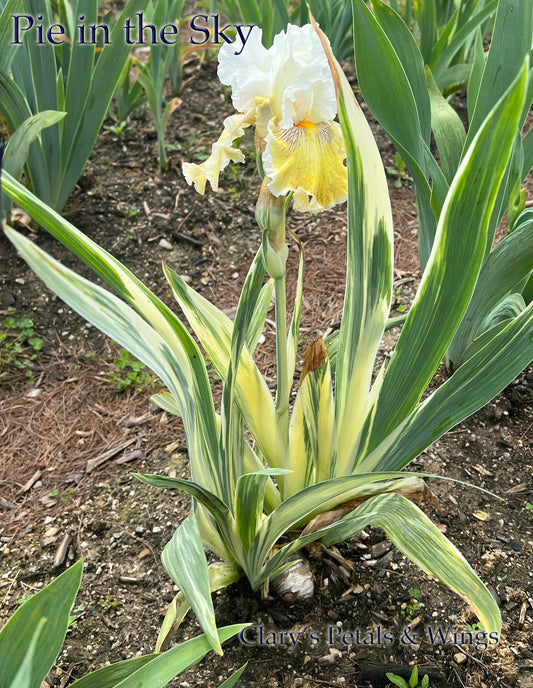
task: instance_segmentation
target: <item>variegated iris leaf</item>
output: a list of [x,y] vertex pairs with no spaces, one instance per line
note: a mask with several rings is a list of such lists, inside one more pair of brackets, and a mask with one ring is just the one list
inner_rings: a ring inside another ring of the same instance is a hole
[[[5,174],[1,189],[96,271],[122,298],[113,295],[58,264],[29,240],[8,229],[7,234],[34,270],[70,305],[151,367],[167,385],[169,392],[155,397],[160,406],[183,418],[191,462],[191,480],[148,475],[136,477],[153,486],[183,490],[193,497],[192,513],[179,527],[163,556],[164,564],[195,612],[213,648],[221,652],[210,594],[217,583],[210,574],[203,549],[210,549],[229,564],[224,581],[244,572],[254,589],[289,566],[287,558],[315,539],[334,543],[369,525],[384,527],[398,547],[420,567],[469,600],[487,630],[500,630],[499,612],[493,600],[467,562],[409,499],[422,493],[421,476],[400,473],[402,468],[441,434],[485,403],[532,359],[533,306],[519,307],[512,290],[529,276],[523,264],[518,279],[507,281],[502,299],[495,299],[492,317],[472,324],[480,346],[443,386],[419,402],[471,302],[480,278],[492,210],[510,157],[527,87],[528,64],[481,124],[442,202],[442,211],[423,278],[390,362],[375,373],[375,357],[387,324],[392,290],[392,223],[385,176],[375,141],[342,71],[324,42],[336,89],[348,174],[348,241],[347,288],[337,348],[334,385],[330,359],[321,339],[309,348],[293,408],[290,430],[281,419],[270,391],[252,356],[267,314],[273,284],[262,285],[264,271],[259,254],[250,269],[237,310],[235,324],[167,267],[164,273],[199,343],[199,347],[178,318],[121,264]],[[291,331],[278,338],[287,359],[281,381],[291,384],[296,359],[302,292],[303,261],[301,256]],[[200,345],[223,379],[224,387],[220,414],[215,409]],[[518,254],[516,239],[510,240],[490,269],[496,274]],[[166,627],[185,612],[177,602]],[[525,223],[518,223],[515,236],[526,237]]]
[[289,447],[287,468],[291,471],[283,480],[283,494],[285,498],[312,484],[326,480],[336,475],[337,445],[335,411],[331,374],[326,347],[321,338],[308,347],[300,380],[300,387],[295,402],[289,430]]
[[348,257],[345,299],[336,362],[337,476],[351,472],[354,464],[368,410],[367,402],[377,350],[383,335],[389,312],[392,293],[393,242],[392,218],[387,183],[379,151],[369,126],[354,96],[348,81],[323,38],[322,43],[328,57],[336,87],[339,116],[345,141],[348,178]]

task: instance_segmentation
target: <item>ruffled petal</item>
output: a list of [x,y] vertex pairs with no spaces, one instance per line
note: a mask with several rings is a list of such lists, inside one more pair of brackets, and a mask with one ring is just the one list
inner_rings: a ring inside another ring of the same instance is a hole
[[262,45],[262,30],[255,26],[248,36],[244,48],[238,35],[234,44],[228,44],[224,43],[218,52],[218,76],[221,83],[232,87],[232,101],[235,108],[241,112],[246,111],[252,107],[257,97],[268,97],[272,90],[272,81],[275,75],[272,70],[273,54]]
[[274,195],[279,196],[294,192],[294,207],[299,211],[318,212],[345,200],[347,193],[347,170],[344,164],[345,154],[344,142],[340,125],[332,121],[315,123],[304,121],[287,129],[281,128],[276,122],[271,122],[263,156],[263,166],[268,179],[268,187]]
[[232,147],[233,142],[244,134],[244,128],[254,123],[255,117],[254,109],[243,114],[233,115],[224,120],[224,129],[218,141],[212,145],[211,155],[201,164],[189,163],[185,162],[181,165],[186,180],[189,185],[193,184],[197,192],[201,194],[205,193],[206,182],[209,181],[212,189],[216,191],[218,187],[219,173],[227,166],[230,161],[242,163],[245,159],[241,151]]
[[274,53],[273,71],[275,72],[271,97],[273,110],[282,128],[287,128],[304,120],[315,123],[333,120],[337,111],[336,95],[328,61],[317,34],[310,24],[301,27],[289,24],[286,31],[277,35],[270,50]]
[[302,120],[317,122],[332,120],[336,114],[336,96],[328,62],[318,36],[310,24],[302,27],[289,24],[286,30],[275,36],[273,44],[268,50],[261,43],[262,32],[256,26],[247,38],[244,48],[239,36],[234,44],[223,44],[218,55],[218,74],[220,81],[232,87],[232,102],[238,111],[249,110],[257,98],[269,99],[275,117],[279,119],[281,127],[289,127]]

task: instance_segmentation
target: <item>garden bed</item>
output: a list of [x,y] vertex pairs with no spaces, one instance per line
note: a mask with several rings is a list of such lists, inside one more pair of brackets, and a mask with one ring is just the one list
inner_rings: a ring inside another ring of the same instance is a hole
[[[132,471],[188,477],[186,446],[180,422],[156,410],[148,399],[154,390],[148,371],[139,371],[124,393],[113,388],[133,368],[116,366],[121,352],[47,291],[1,236],[1,317],[29,318],[44,346],[30,366],[9,366],[0,382],[0,498],[0,617],[2,624],[17,606],[17,601],[42,586],[75,559],[84,558],[84,577],[75,612],[76,619],[47,685],[56,688],[106,663],[152,651],[165,610],[175,592],[159,560],[160,551],[190,508],[186,495],[152,489],[131,478]],[[532,372],[527,370],[492,403],[446,435],[412,464],[413,468],[475,484],[502,497],[501,501],[471,487],[436,479],[429,480],[431,494],[421,506],[465,556],[499,601],[504,624],[500,645],[483,653],[475,642],[476,620],[460,599],[411,564],[389,544],[383,532],[370,529],[331,552],[317,545],[308,549],[316,594],[302,606],[254,593],[243,580],[214,596],[218,625],[247,621],[263,632],[262,640],[250,630],[247,645],[235,640],[227,644],[223,658],[213,656],[172,682],[177,686],[217,686],[235,668],[249,662],[240,686],[297,686],[387,686],[386,670],[408,677],[412,664],[430,675],[430,687],[533,686],[533,605],[532,592],[533,520],[532,445],[533,439]],[[231,314],[260,238],[253,217],[260,181],[244,166],[225,173],[222,192],[199,196],[184,183],[180,162],[202,158],[231,108],[228,91],[217,82],[213,59],[189,64],[181,103],[168,125],[171,165],[165,173],[158,171],[155,136],[149,115],[143,110],[120,136],[105,127],[65,213],[72,222],[126,264],[161,298],[172,303],[160,266],[165,261],[199,291]],[[302,353],[306,343],[339,327],[343,296],[346,228],[345,205],[313,217],[291,212],[287,223],[303,242],[306,265]],[[414,191],[408,179],[396,187],[393,175],[389,181],[394,216],[396,245],[394,314],[407,308],[420,277],[416,251],[417,229]],[[18,228],[67,265],[88,274],[64,248],[19,215]],[[263,373],[274,383],[274,329],[268,324],[257,357]],[[431,643],[428,628],[472,633],[471,642]],[[384,134],[373,125],[386,166],[394,167],[394,151]],[[199,634],[197,621],[188,616],[177,635],[179,640]],[[406,626],[419,635],[420,645],[401,641]],[[278,634],[302,632],[295,645]],[[298,255],[294,246],[290,258],[293,277]]]

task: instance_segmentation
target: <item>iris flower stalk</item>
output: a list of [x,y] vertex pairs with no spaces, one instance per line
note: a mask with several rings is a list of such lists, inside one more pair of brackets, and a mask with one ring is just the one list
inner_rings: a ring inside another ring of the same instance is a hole
[[347,175],[344,142],[340,125],[334,119],[337,113],[337,102],[331,71],[319,38],[310,24],[303,27],[289,25],[286,30],[277,35],[270,49],[263,47],[261,30],[256,26],[245,45],[224,44],[219,52],[218,76],[221,82],[232,87],[232,103],[239,113],[225,118],[222,136],[213,144],[211,155],[201,164],[183,163],[185,179],[203,195],[208,181],[213,190],[217,190],[220,172],[231,162],[244,163],[244,154],[233,145],[244,133],[245,127],[254,126],[258,168],[263,180],[255,214],[258,224],[263,233],[263,259],[266,270],[275,282],[277,383],[276,408],[282,435],[288,444],[290,386],[288,373],[286,292],[285,269],[288,251],[285,224],[287,206],[292,199],[295,210],[317,213],[344,201],[347,195]]

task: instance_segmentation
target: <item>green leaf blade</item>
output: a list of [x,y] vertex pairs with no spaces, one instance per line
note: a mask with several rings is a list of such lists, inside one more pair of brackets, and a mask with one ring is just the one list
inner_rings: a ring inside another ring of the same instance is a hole
[[322,539],[326,546],[345,539],[352,534],[352,518],[357,532],[361,529],[361,515],[366,516],[369,525],[383,528],[397,547],[412,561],[425,572],[436,577],[448,587],[462,597],[473,606],[486,632],[499,634],[501,630],[501,617],[499,609],[493,597],[462,555],[419,508],[403,496],[396,494],[373,496],[348,516],[343,519]]
[[25,602],[14,614],[0,632],[0,657],[9,658],[9,662],[3,662],[3,670],[0,674],[0,688],[9,688],[30,647],[33,635],[30,631],[41,618],[45,620],[41,633],[42,640],[35,645],[31,662],[31,681],[28,688],[40,688],[45,677],[50,670],[62,646],[68,628],[69,614],[80,585],[82,573],[82,564],[80,560],[51,582],[41,591]]
[[345,143],[348,172],[348,252],[347,279],[336,366],[337,475],[349,473],[353,465],[366,412],[366,400],[370,386],[374,362],[388,316],[392,294],[393,233],[392,228],[392,216],[385,173],[373,135],[342,70],[323,41],[336,85],[339,115]]
[[[428,384],[443,356],[465,312],[474,289],[484,256],[488,227],[501,180],[511,153],[527,81],[527,66],[525,63],[521,73],[487,119],[462,162],[451,186],[440,219],[432,253],[411,309],[386,372],[376,411],[369,448],[374,448],[412,411]],[[491,145],[494,140],[499,140],[499,147]]]

